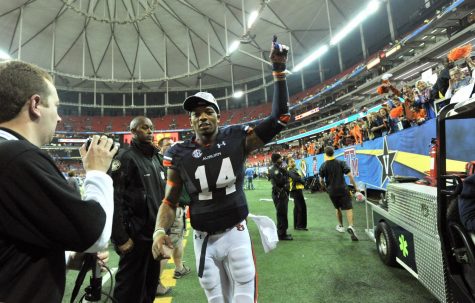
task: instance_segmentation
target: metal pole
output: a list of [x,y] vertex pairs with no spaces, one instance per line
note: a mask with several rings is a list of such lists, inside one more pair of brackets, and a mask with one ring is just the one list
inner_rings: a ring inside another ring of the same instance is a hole
[[54,71],[55,53],[55,33],[56,21],[54,21],[52,27],[52,44],[51,57],[50,70],[53,71]]
[[248,98],[247,87],[247,82],[244,86],[245,94],[245,103],[247,109],[249,106]]
[[147,93],[144,93],[144,116],[147,116]]
[[168,74],[167,61],[167,37],[164,32],[164,66],[165,78],[168,78]]
[[187,28],[187,70],[189,76],[190,73],[190,41],[189,28]]
[[302,90],[303,92],[306,88],[305,87],[304,75],[304,71],[302,69],[300,73],[301,77],[301,82]]
[[208,27],[207,40],[208,46],[207,44],[208,48],[208,60],[210,66],[211,64],[211,54],[210,37],[210,28],[211,24],[209,20],[209,17],[208,20]]
[[[325,0],[326,6],[327,15],[328,21],[329,32],[330,36],[330,41],[333,37],[332,32],[332,27],[331,18],[328,1],[329,0]],[[338,58],[339,62],[340,72],[342,72],[344,67],[343,66],[343,62],[341,54],[340,44],[338,44],[337,47]]]
[[79,92],[78,97],[78,115],[81,116],[82,108],[82,94],[83,93]]
[[105,94],[101,93],[101,117],[105,116],[104,115],[104,95]]
[[292,33],[293,32],[289,31],[289,48],[291,49],[289,49],[291,56],[292,69],[295,65],[294,64],[294,57],[293,48],[292,37]]
[[95,79],[93,83],[94,84],[93,89],[94,87],[94,98],[93,96],[94,103],[94,107],[98,106],[97,105],[97,93],[96,88],[97,90],[96,81]]
[[387,10],[389,27],[391,38],[392,42],[396,40],[396,33],[393,20],[391,7],[390,0],[387,0],[386,2],[386,6]]
[[366,47],[366,45],[363,26],[361,23],[359,26],[361,42],[362,50],[364,59],[367,59],[368,55],[368,51]]
[[124,93],[123,96],[123,104],[122,109],[124,118],[126,116],[125,105],[126,101],[126,97]]
[[243,27],[243,34],[247,33],[246,32],[247,27],[246,22],[245,5],[245,0],[242,0],[242,11]]
[[322,66],[322,62],[320,58],[318,62],[319,64],[319,68],[320,82],[324,82],[325,79],[324,74],[323,68]]
[[[267,90],[266,84],[265,73],[264,63],[262,62],[261,61],[262,78],[264,94],[265,103],[267,103],[268,99]],[[262,58],[264,55],[264,54],[262,51],[261,54]]]
[[234,75],[233,68],[233,64],[230,65],[231,79],[231,86],[233,96],[234,94]]
[[223,1],[224,15],[224,23],[225,37],[226,53],[227,54],[228,54],[228,50],[229,46],[228,42],[228,38],[227,21],[227,15],[226,11],[225,4]]
[[111,46],[111,79],[114,79],[114,45],[115,39],[116,38],[112,37]]
[[86,76],[85,75],[85,66],[86,48],[86,29],[83,30],[82,41],[82,73],[82,77]]
[[225,98],[226,105],[226,109],[228,112],[229,108],[229,103],[228,92],[228,88],[225,88],[225,92],[226,100]]
[[338,42],[337,49],[339,62],[340,72],[343,72],[344,68],[341,52],[340,42],[339,44]]
[[17,58],[19,60],[21,60],[21,56],[22,40],[22,34],[23,16],[23,11],[24,7],[22,6],[20,9],[20,19],[19,36],[19,42],[18,40],[19,45],[18,49]]
[[169,84],[167,79],[166,81],[166,88],[165,103],[166,107],[165,105],[165,115],[168,115],[169,99]]

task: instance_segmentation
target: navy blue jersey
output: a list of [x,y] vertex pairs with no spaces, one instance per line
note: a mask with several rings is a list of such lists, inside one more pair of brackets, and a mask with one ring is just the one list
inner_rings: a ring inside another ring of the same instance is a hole
[[245,170],[244,163],[246,159],[245,144],[248,126],[230,126],[219,129],[214,145],[201,147],[191,139],[174,145],[168,150],[164,158],[164,165],[178,171],[191,198],[190,213],[191,224],[193,228],[200,231],[215,232],[224,230],[237,224],[247,217],[248,209],[243,187],[244,172]]

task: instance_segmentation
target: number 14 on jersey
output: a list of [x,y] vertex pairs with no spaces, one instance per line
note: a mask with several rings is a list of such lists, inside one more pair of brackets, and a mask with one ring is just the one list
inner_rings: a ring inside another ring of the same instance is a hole
[[[236,177],[234,173],[230,158],[227,157],[222,160],[220,171],[216,183],[216,188],[226,188],[226,195],[230,194],[236,191],[235,183],[236,181]],[[199,200],[210,200],[214,197],[212,195],[213,193],[209,191],[209,185],[206,174],[205,165],[201,165],[196,168],[195,174],[195,178],[199,180],[201,191],[199,194]]]

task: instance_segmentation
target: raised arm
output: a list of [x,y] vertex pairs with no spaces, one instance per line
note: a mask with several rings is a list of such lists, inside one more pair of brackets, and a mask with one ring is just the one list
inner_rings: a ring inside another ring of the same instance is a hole
[[183,185],[183,182],[178,171],[172,168],[169,168],[167,174],[167,182],[165,192],[165,196],[159,209],[156,221],[155,230],[153,236],[152,252],[155,259],[160,258],[168,258],[171,256],[164,250],[164,246],[172,247],[171,241],[167,235],[167,231],[172,225],[175,219],[176,213],[176,208],[178,205]]
[[288,50],[287,46],[277,43],[275,35],[274,37],[270,57],[272,64],[274,83],[274,91],[271,115],[262,121],[255,127],[253,132],[249,133],[246,139],[246,152],[248,153],[270,142],[274,136],[284,129],[290,119],[290,115],[288,107],[288,91],[285,72]]

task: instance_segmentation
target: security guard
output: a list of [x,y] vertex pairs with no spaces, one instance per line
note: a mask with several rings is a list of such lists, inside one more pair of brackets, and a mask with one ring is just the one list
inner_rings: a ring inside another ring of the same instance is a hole
[[273,164],[269,170],[269,178],[272,184],[272,197],[274,204],[276,208],[277,223],[277,227],[279,240],[294,240],[290,234],[287,234],[288,222],[288,217],[289,185],[289,179],[288,172],[282,167],[283,161],[281,154],[272,154],[271,159]]
[[153,144],[153,125],[150,119],[146,117],[140,116],[134,118],[129,125],[133,138],[129,148],[121,149],[112,164],[111,175],[114,182],[114,201],[115,205],[113,226],[111,239],[120,255],[119,266],[113,296],[116,302],[153,302],[159,285],[161,289],[160,295],[170,291],[159,282],[160,276],[160,263],[154,259],[151,251],[152,239],[157,212],[164,195],[165,183],[165,170],[159,159],[159,151]]

